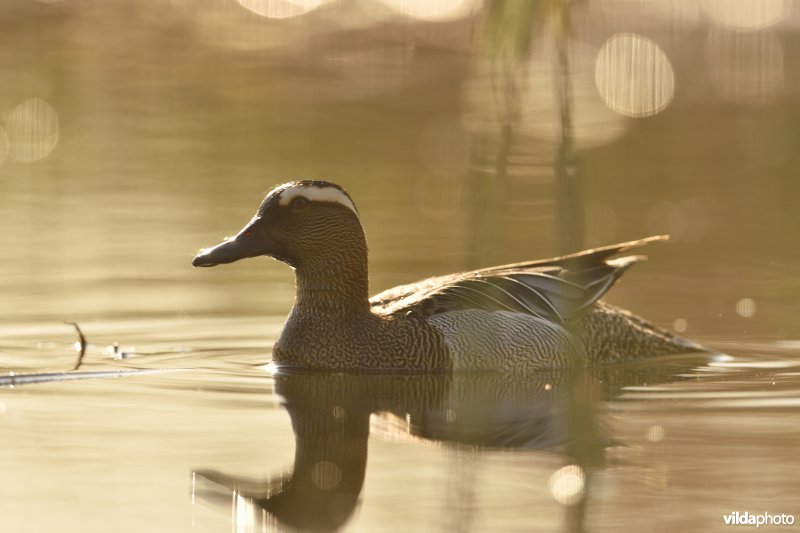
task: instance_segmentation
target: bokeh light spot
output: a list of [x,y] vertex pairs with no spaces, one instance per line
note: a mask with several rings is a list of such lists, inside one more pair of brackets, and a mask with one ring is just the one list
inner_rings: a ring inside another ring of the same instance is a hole
[[758,30],[772,25],[783,19],[789,10],[786,0],[704,0],[702,5],[705,12],[717,23],[723,26],[740,31],[749,31]]
[[750,318],[754,316],[756,312],[757,308],[756,303],[752,298],[742,298],[735,303],[735,309],[737,314],[744,318]]
[[312,482],[319,488],[323,490],[330,490],[334,488],[340,483],[342,476],[341,469],[334,463],[326,461],[320,461],[313,466],[310,474]]
[[396,12],[416,19],[428,21],[443,21],[459,19],[476,12],[481,8],[482,0],[379,0],[385,5]]
[[15,108],[10,115],[6,125],[11,158],[15,161],[29,163],[42,159],[48,156],[58,143],[60,133],[58,116],[54,109],[46,102],[39,98],[32,98],[24,102]]
[[661,48],[654,42],[642,36],[623,32],[614,36],[607,41],[597,56],[595,71],[595,80],[598,91],[608,107],[621,114],[632,117],[640,117],[653,115],[663,110],[674,97],[674,73],[671,63]]
[[269,18],[276,19],[282,19],[294,17],[305,14],[333,0],[236,0],[240,5],[246,9],[258,15]]
[[663,426],[659,425],[653,425],[648,428],[646,433],[646,437],[649,441],[654,442],[659,442],[663,440],[665,436],[665,430]]
[[705,51],[712,83],[715,89],[722,98],[735,103],[760,105],[770,103],[784,88],[784,55],[781,43],[772,35],[763,33],[745,34],[716,29],[708,34]]
[[560,503],[566,505],[573,505],[578,503],[584,498],[586,477],[582,468],[577,465],[569,465],[561,468],[552,474],[548,482],[548,487],[554,499]]
[[673,323],[673,328],[676,332],[680,333],[684,333],[688,328],[688,323],[686,319],[682,318],[677,318]]

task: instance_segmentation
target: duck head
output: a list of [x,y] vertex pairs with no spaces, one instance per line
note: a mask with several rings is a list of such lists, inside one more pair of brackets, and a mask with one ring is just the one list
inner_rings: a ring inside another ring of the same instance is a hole
[[365,237],[355,205],[343,188],[331,182],[319,180],[302,180],[279,185],[267,195],[253,218],[238,234],[213,247],[205,249],[191,262],[194,267],[207,267],[234,262],[241,259],[265,255],[282,261],[297,269],[307,264],[329,263],[340,253],[348,254],[357,253],[362,247],[366,253]]

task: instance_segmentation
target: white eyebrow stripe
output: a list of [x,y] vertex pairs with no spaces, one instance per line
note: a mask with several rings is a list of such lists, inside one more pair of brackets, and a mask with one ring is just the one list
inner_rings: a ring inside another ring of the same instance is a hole
[[300,186],[295,186],[283,190],[280,194],[279,205],[284,206],[289,205],[295,197],[302,196],[311,201],[333,202],[338,203],[346,207],[358,216],[356,209],[353,203],[346,194],[334,187]]

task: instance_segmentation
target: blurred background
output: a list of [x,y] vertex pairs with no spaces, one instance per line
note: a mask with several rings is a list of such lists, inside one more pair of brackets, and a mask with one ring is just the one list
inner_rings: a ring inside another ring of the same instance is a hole
[[646,250],[652,261],[636,267],[608,298],[690,337],[777,340],[798,337],[800,193],[800,6],[790,0],[123,0],[3,0],[0,7],[0,319],[7,324],[144,317],[187,320],[202,316],[287,313],[293,297],[293,276],[283,264],[261,258],[215,269],[193,271],[189,262],[196,251],[240,230],[271,187],[291,179],[318,178],[338,182],[350,192],[361,212],[370,245],[372,292],[427,276],[538,257],[669,232],[673,242]]
[[[269,480],[271,474],[303,470],[292,460],[303,428],[314,430],[315,412],[323,420],[370,421],[376,398],[402,391],[396,411],[404,416],[407,384],[359,388],[341,377],[278,382],[261,369],[294,298],[293,273],[283,264],[263,257],[211,269],[191,269],[193,254],[240,230],[273,186],[293,179],[322,178],[344,185],[359,208],[370,244],[372,293],[428,276],[535,258],[668,232],[673,241],[643,250],[651,259],[628,272],[607,299],[686,336],[741,357],[696,361],[665,358],[640,365],[600,367],[577,379],[456,380],[443,407],[374,431],[356,469],[365,483],[347,526],[352,531],[520,531],[721,530],[728,512],[793,513],[797,505],[800,307],[800,0],[1,0],[0,7],[0,509],[8,531],[261,531],[237,514],[240,499],[224,493],[219,507],[195,499],[198,468]],[[518,450],[482,450],[447,433],[454,427],[473,435],[498,428],[502,436],[541,432],[541,442]],[[75,373],[74,333],[62,320],[78,321],[90,340],[83,368]],[[446,433],[424,432],[434,445],[416,442],[417,421],[441,422]],[[65,381],[145,369],[146,376]],[[299,513],[313,518],[323,507],[311,503]],[[583,459],[603,454],[604,466]]]

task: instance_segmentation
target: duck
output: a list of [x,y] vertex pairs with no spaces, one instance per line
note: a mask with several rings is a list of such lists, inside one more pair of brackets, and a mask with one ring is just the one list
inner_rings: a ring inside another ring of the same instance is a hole
[[279,368],[344,372],[388,372],[435,373],[465,371],[535,372],[539,369],[617,363],[648,357],[708,351],[705,347],[665,330],[628,311],[601,301],[602,297],[630,267],[643,259],[643,255],[619,255],[669,238],[663,235],[591,249],[554,258],[515,263],[429,278],[369,296],[367,239],[356,204],[342,186],[326,180],[301,180],[278,185],[267,194],[256,213],[240,232],[215,246],[201,250],[191,263],[195,267],[210,267],[264,255],[288,264],[295,272],[296,298],[272,351],[273,364]]

